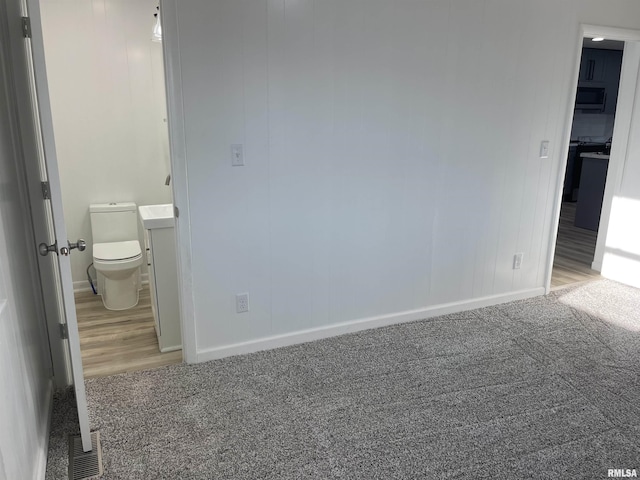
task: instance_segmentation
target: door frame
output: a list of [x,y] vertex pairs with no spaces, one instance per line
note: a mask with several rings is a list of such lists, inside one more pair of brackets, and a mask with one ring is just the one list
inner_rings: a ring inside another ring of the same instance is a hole
[[[46,257],[53,258],[54,278],[41,277],[41,285],[45,298],[51,296],[50,302],[44,303],[49,317],[55,317],[50,305],[55,303],[59,315],[58,319],[64,319],[66,327],[66,341],[71,367],[82,446],[84,452],[91,451],[93,447],[91,437],[86,391],[71,271],[70,245],[66,247],[61,246],[69,243],[64,217],[54,132],[51,110],[42,31],[39,0],[23,0],[24,14],[27,18],[30,33],[26,35],[28,42],[22,64],[26,66],[29,83],[31,90],[29,106],[33,116],[39,124],[35,131],[39,138],[39,154],[30,159],[28,163],[31,169],[38,165],[38,171],[33,171],[29,176],[29,180],[46,179],[50,193],[39,199],[31,195],[32,223],[41,222],[43,218],[34,218],[35,202],[47,205],[45,209],[50,215],[50,237],[44,239],[46,245],[53,241],[53,251],[46,252]],[[56,294],[49,291],[56,288]],[[65,254],[63,248],[68,249]]]
[[[180,325],[181,323],[183,360],[189,363],[197,362],[195,323],[193,312],[193,304],[191,266],[191,237],[189,221],[188,194],[184,124],[182,114],[182,102],[179,59],[177,39],[177,2],[160,0],[163,36],[162,45],[164,61],[164,69],[168,124],[169,128],[170,160],[174,205],[179,213],[175,221],[176,247],[180,311]],[[41,22],[33,22],[31,26],[32,34],[43,37]],[[35,0],[39,6],[40,0]]]
[[188,168],[186,156],[186,139],[182,90],[182,82],[178,28],[178,0],[160,0],[161,19],[163,36],[162,40],[165,80],[172,180],[174,205],[178,213],[175,223],[180,311],[183,355],[183,360],[188,363],[198,363],[197,336],[193,296],[192,253],[188,188]]
[[[35,225],[44,223],[42,208],[34,207],[34,202],[43,202],[39,181],[35,184],[32,179],[39,177],[39,166],[30,160],[38,157],[36,123],[31,108],[24,108],[23,102],[30,104],[30,82],[22,58],[25,53],[22,33],[17,22],[8,23],[7,39],[8,53],[6,60],[7,76],[12,83],[16,107],[10,120],[16,132],[17,143],[16,148],[20,151],[21,161],[17,162],[22,180],[21,190],[24,190],[31,227],[26,241],[33,242],[34,256],[30,261],[35,264],[36,282],[34,286],[40,300],[44,322],[43,327],[47,329],[48,343],[54,384],[56,388],[63,388],[72,384],[71,369],[67,345],[60,333],[61,320],[58,303],[52,297],[44,292],[44,283],[53,284],[54,281],[52,267],[46,264],[52,261],[52,257],[43,257],[36,254],[36,245],[45,239],[38,238],[38,229]],[[14,19],[25,15],[24,6],[20,0],[15,0],[7,4],[8,18]]]
[[595,252],[591,268],[600,272],[602,266],[612,206],[613,197],[619,190],[627,154],[628,143],[631,132],[631,121],[634,114],[634,103],[640,63],[640,30],[601,26],[589,24],[580,24],[576,41],[575,58],[566,112],[564,134],[560,150],[561,154],[554,197],[555,207],[552,213],[545,283],[544,287],[547,294],[551,291],[551,283],[559,223],[565,172],[574,114],[574,109],[584,37],[601,36],[606,38],[625,42],[620,79],[620,87],[617,100],[612,143],[609,162]]

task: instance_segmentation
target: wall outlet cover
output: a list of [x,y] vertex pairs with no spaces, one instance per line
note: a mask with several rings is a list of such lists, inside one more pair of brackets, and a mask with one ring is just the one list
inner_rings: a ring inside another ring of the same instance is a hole
[[249,311],[249,300],[248,293],[239,293],[241,294],[236,294],[236,313],[244,313]]
[[520,269],[522,265],[523,259],[523,253],[516,253],[514,256],[513,265],[513,269]]

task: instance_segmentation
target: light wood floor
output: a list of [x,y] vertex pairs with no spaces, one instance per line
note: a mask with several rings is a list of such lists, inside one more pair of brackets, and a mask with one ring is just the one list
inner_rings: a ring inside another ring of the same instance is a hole
[[94,295],[92,291],[76,293],[75,297],[84,373],[85,378],[105,376],[126,372],[148,369],[182,362],[182,351],[163,353],[159,351],[157,337],[155,332],[148,284],[140,292],[140,300],[136,307],[122,311],[111,311],[104,308],[100,295]]
[[563,202],[561,211],[552,276],[551,287],[555,288],[575,283],[601,278],[598,272],[590,269],[595,251],[597,232],[579,228],[574,226],[576,203]]

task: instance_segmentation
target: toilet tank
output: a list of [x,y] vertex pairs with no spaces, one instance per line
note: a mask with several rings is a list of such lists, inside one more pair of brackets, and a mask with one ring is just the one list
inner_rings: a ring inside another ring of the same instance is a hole
[[123,203],[95,204],[90,204],[90,217],[93,240],[93,243],[117,242],[138,239],[137,214],[136,204],[132,202],[125,202]]

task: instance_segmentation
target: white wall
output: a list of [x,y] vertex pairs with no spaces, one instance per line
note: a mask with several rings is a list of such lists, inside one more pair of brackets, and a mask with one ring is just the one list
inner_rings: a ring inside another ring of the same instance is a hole
[[23,163],[15,116],[17,109],[11,78],[8,41],[23,43],[20,30],[20,1],[0,3],[0,193],[0,290],[0,479],[25,479],[44,478],[48,439],[48,426],[51,396],[51,364],[46,341],[46,329],[42,309],[42,302],[37,289],[34,239],[30,224],[21,166]]
[[[91,232],[88,208],[91,203],[133,201],[140,205],[171,202],[171,188],[164,185],[166,175],[170,172],[166,118],[166,107],[161,44],[150,41],[157,0],[41,0],[41,6],[47,70],[67,229],[71,240],[82,237],[91,245]],[[92,253],[89,247],[84,254],[73,254],[72,263],[74,282],[86,280],[85,268],[91,263]]]
[[[401,319],[404,311],[416,318],[438,305],[463,308],[471,300],[485,297],[494,302],[516,293],[536,294],[544,287],[556,190],[567,152],[558,145],[565,137],[576,56],[581,48],[577,41],[579,22],[640,28],[640,3],[627,0],[612,1],[440,0],[279,0],[247,1],[165,0],[175,10],[178,57],[172,57],[183,89],[176,95],[183,101],[189,216],[191,239],[193,298],[198,360],[254,348],[245,344],[275,336],[370,318]],[[230,144],[245,144],[246,167],[230,167]],[[234,295],[249,291],[251,312],[235,314]],[[538,159],[540,140],[551,141],[551,158]],[[515,252],[524,252],[522,270],[511,269]]]

